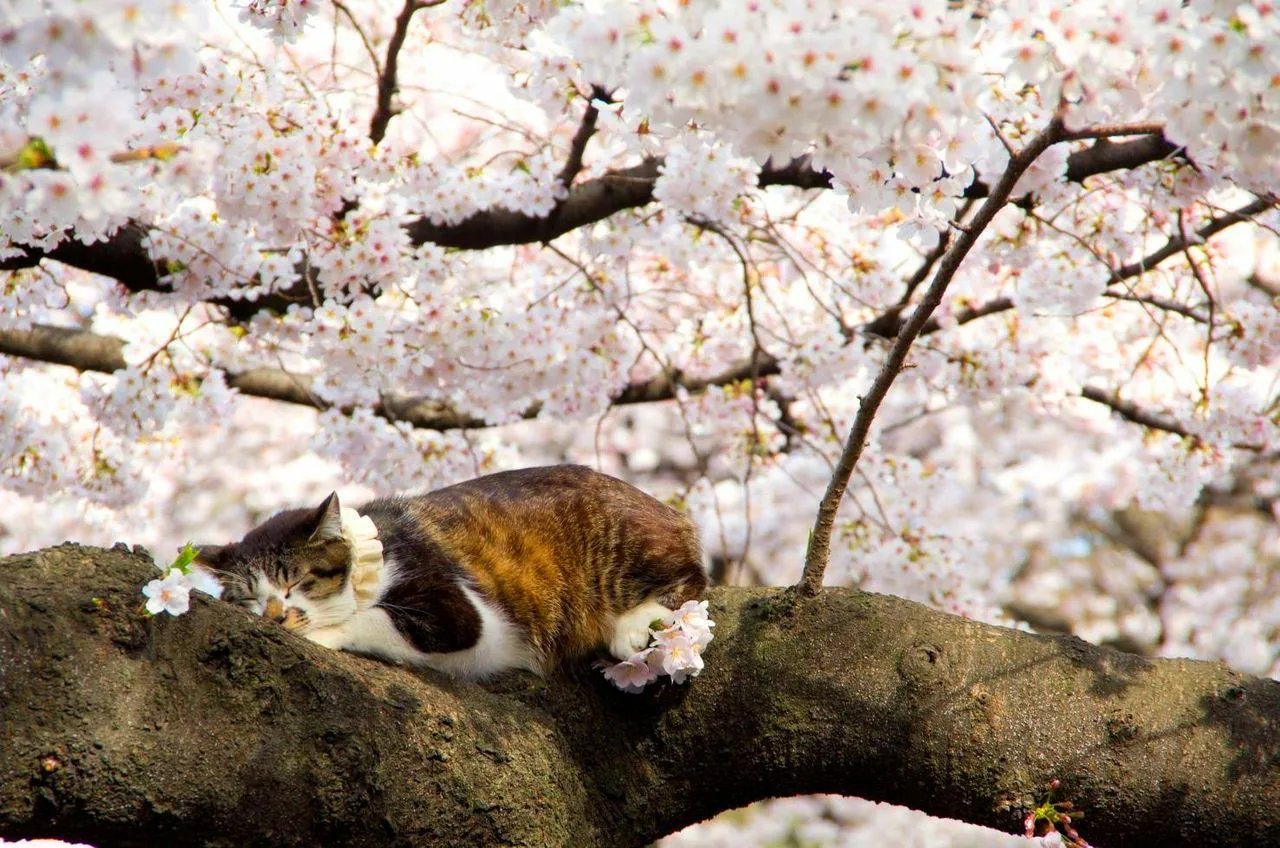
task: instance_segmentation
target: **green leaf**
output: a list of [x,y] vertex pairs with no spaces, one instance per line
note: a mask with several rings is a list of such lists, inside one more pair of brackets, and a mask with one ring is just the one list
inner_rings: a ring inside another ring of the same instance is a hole
[[56,162],[52,150],[46,142],[40,137],[33,137],[27,142],[8,166],[7,170],[16,171],[56,167]]
[[191,565],[198,556],[198,550],[188,541],[180,550],[178,555],[168,568],[172,569],[176,568],[185,574],[189,574]]

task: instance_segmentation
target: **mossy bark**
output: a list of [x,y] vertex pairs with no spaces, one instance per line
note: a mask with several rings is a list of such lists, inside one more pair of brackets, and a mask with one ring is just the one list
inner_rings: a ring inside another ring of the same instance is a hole
[[1081,833],[1106,846],[1280,845],[1280,684],[1204,662],[1142,659],[1062,637],[1044,637],[978,624],[893,598],[839,589],[804,599],[784,590],[717,589],[710,595],[718,636],[706,653],[707,670],[690,684],[630,696],[612,690],[591,671],[547,682],[519,672],[480,686],[326,650],[221,603],[199,599],[182,618],[142,616],[139,589],[155,568],[144,555],[70,545],[0,560],[0,836],[58,836],[103,846],[151,844],[453,846],[639,845],[716,812],[767,796],[837,791],[1015,831],[1053,777],[1062,783],[1056,795],[1085,809]]

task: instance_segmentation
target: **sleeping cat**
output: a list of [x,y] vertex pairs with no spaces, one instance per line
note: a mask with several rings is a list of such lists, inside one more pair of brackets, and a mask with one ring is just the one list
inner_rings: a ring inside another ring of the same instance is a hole
[[288,510],[271,517],[235,544],[202,547],[197,562],[216,572],[225,588],[224,596],[320,644],[401,663],[427,666],[462,677],[478,678],[515,667],[543,673],[604,648],[621,660],[648,644],[650,623],[685,601],[699,597],[706,586],[696,528],[687,517],[621,480],[578,466],[553,466],[492,474],[419,496],[377,499],[357,510],[341,509],[335,492],[317,508]]

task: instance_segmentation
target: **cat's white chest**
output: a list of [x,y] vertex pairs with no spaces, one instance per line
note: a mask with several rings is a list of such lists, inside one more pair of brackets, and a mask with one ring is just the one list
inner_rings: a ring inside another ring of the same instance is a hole
[[402,664],[429,667],[461,678],[478,679],[506,670],[519,668],[539,672],[538,667],[523,635],[502,610],[468,587],[460,586],[462,592],[474,606],[481,620],[480,636],[476,644],[464,650],[445,653],[428,653],[417,650],[400,632],[384,610],[375,606],[357,612],[348,620],[340,624],[318,629],[304,634],[311,640],[330,648],[375,656]]

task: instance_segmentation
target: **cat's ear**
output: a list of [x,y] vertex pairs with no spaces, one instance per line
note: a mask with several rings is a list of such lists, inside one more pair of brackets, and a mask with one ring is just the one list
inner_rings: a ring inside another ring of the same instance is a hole
[[342,539],[341,516],[341,508],[337,494],[333,491],[316,510],[308,524],[308,536],[306,540],[307,544],[321,544]]

